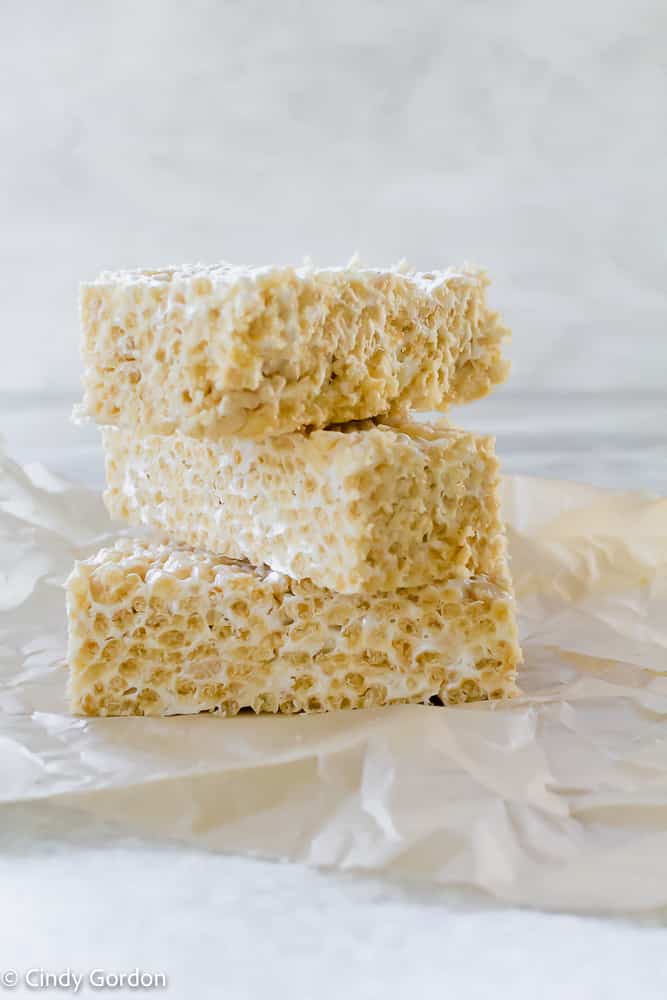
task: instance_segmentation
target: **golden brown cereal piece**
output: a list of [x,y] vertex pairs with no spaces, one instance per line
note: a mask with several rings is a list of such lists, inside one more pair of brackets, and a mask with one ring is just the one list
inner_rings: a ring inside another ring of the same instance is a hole
[[214,438],[231,435],[262,438],[296,430],[373,417],[409,408],[439,410],[484,396],[507,376],[508,365],[502,356],[502,341],[510,333],[486,303],[486,274],[472,270],[425,273],[361,268],[353,262],[346,268],[283,267],[243,268],[227,264],[107,273],[81,287],[82,352],[84,363],[84,399],[77,412],[102,424],[125,426],[141,433],[172,433],[175,429],[192,436]]
[[111,516],[156,528],[178,542],[272,568],[297,579],[310,578],[315,584],[343,593],[373,593],[423,585],[446,577],[483,575],[501,586],[509,587],[504,531],[499,510],[498,471],[492,439],[451,428],[443,420],[427,424],[409,420],[389,426],[365,421],[305,434],[299,432],[259,441],[236,437],[210,441],[177,434],[137,437],[125,429],[104,428],[108,488],[105,497]]
[[169,715],[213,711],[230,716],[247,707],[257,711],[287,713],[440,699],[447,704],[516,694],[516,669],[520,659],[512,594],[482,578],[453,580],[376,596],[342,595],[282,575],[177,546],[126,539],[75,566],[67,584],[69,631],[70,700],[73,712],[85,715]]

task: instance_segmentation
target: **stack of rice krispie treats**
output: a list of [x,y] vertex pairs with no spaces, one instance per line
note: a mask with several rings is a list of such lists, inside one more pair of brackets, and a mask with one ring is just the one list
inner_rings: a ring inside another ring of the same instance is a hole
[[499,496],[494,442],[419,414],[480,398],[507,376],[501,348],[508,331],[486,303],[486,276],[478,271],[431,273],[360,268],[355,263],[340,269],[207,267],[105,273],[81,289],[85,395],[78,413],[102,424],[107,478],[106,504],[112,516],[149,529],[75,565],[67,584],[71,708],[83,715],[166,715],[211,711],[230,716],[242,710],[289,713],[413,702],[445,704],[513,695],[520,655]]

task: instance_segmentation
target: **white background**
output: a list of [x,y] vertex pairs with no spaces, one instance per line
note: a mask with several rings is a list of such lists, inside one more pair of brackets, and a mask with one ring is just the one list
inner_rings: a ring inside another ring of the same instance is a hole
[[407,259],[422,269],[470,260],[487,266],[494,280],[493,297],[515,330],[513,380],[504,392],[580,391],[662,394],[667,370],[667,337],[665,332],[667,95],[665,75],[667,7],[662,0],[513,0],[409,0],[218,0],[114,0],[113,4],[78,0],[2,3],[0,29],[2,225],[0,275],[3,344],[0,389],[5,398],[35,389],[74,398],[78,391],[76,283],[106,268],[227,258],[239,262],[299,262],[305,254],[322,264],[344,262],[355,249],[372,265]]

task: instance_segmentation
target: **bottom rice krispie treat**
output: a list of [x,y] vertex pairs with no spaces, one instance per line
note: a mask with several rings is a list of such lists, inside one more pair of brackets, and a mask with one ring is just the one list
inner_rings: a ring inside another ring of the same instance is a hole
[[513,595],[482,577],[459,579],[369,596],[338,594],[269,570],[176,545],[125,539],[76,565],[66,584],[69,625],[70,700],[73,712],[85,715],[166,715],[212,711],[234,716],[243,707],[259,712],[317,711],[439,699],[445,704],[515,695],[517,666],[520,660]]

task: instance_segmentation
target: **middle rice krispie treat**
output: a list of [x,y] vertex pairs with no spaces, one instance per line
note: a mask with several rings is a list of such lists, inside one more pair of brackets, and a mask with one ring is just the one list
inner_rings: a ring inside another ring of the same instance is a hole
[[107,480],[106,503],[112,516],[152,527],[182,543],[259,565],[265,564],[296,579],[308,578],[318,585],[343,593],[373,593],[423,585],[453,576],[466,577],[482,574],[503,587],[508,584],[504,531],[499,509],[498,470],[493,441],[437,422],[354,423],[307,434],[295,433],[260,441],[236,438],[207,441],[177,435],[141,437],[117,428],[104,429]]

